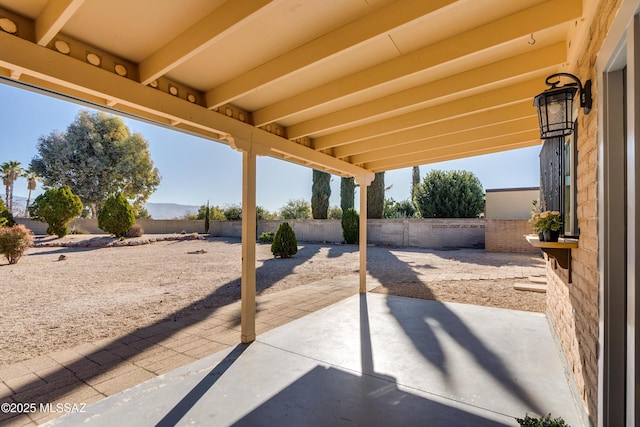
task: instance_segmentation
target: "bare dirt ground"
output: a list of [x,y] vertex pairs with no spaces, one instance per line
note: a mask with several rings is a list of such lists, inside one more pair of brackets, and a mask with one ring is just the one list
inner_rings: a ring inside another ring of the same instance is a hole
[[[30,248],[18,264],[9,265],[3,257],[0,262],[0,365],[9,364],[80,344],[123,334],[158,321],[174,319],[207,308],[226,304],[240,299],[241,245],[239,240],[219,238],[159,241],[129,246],[132,241],[119,242],[107,237],[68,236],[63,239],[40,239],[37,244],[70,244],[88,247],[47,246]],[[440,251],[400,248],[368,247],[369,274],[383,284],[372,291],[387,294],[543,312],[545,308],[545,294],[514,291],[515,278],[543,272],[544,263],[541,257],[522,255],[489,254],[481,250]],[[298,255],[289,259],[273,259],[269,245],[257,245],[257,278],[258,294],[281,291],[302,284],[357,274],[359,262],[358,247],[349,245],[300,244]],[[115,247],[104,247],[106,243],[128,245]],[[143,235],[142,241],[151,238]]]

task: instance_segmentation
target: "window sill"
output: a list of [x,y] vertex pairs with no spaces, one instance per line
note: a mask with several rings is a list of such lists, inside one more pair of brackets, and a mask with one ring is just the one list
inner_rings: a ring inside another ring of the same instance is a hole
[[568,280],[570,284],[572,282],[571,269],[571,249],[578,248],[578,239],[566,238],[560,238],[558,242],[541,242],[537,236],[533,235],[524,236],[530,245],[539,248],[547,254],[549,258],[555,259],[556,265],[568,270]]

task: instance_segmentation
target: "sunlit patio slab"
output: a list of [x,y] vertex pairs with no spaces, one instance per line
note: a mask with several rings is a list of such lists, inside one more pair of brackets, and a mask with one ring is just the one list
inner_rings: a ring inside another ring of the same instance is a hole
[[528,414],[561,416],[573,427],[583,425],[567,380],[559,350],[553,338],[546,318],[542,314],[372,294],[354,296],[258,336],[257,341],[249,345],[239,345],[199,360],[89,406],[85,411],[54,420],[49,425],[131,426],[161,425],[314,426],[341,425],[516,426],[515,418]]

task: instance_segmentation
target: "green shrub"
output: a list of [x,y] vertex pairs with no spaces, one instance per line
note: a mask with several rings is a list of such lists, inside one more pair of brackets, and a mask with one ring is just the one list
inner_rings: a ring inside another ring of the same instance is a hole
[[416,213],[415,208],[410,200],[406,200],[398,202],[396,202],[393,198],[385,199],[384,214],[384,218],[412,218],[416,217]]
[[344,239],[346,243],[351,244],[357,243],[359,239],[359,216],[357,212],[353,208],[349,208],[343,215],[341,221]]
[[275,234],[272,232],[264,232],[258,237],[258,241],[261,243],[273,243]]
[[23,254],[29,247],[33,239],[33,238],[29,230],[23,225],[14,225],[11,227],[0,227],[0,251],[6,258],[10,264],[16,264]]
[[124,237],[130,238],[139,237],[140,237],[144,235],[144,231],[143,227],[138,224],[135,224],[129,228],[126,232]]
[[9,210],[6,207],[1,198],[0,201],[0,227],[2,226],[6,226],[10,227],[14,225],[15,223],[13,216]]
[[448,171],[434,170],[424,177],[423,183],[414,186],[414,203],[422,218],[476,218],[484,209],[484,191],[479,179],[470,171]]
[[135,224],[135,214],[133,208],[121,192],[108,198],[98,216],[98,228],[117,237],[123,237],[128,230]]
[[287,222],[283,222],[279,227],[275,235],[271,248],[274,257],[289,258],[297,253],[297,240],[294,231]]
[[522,427],[570,427],[561,417],[553,419],[551,419],[551,414],[541,418],[534,418],[526,414],[524,418],[516,418],[516,420],[520,425]]
[[79,197],[72,193],[68,186],[61,187],[47,190],[36,198],[31,206],[29,206],[29,213],[32,219],[48,223],[46,232],[50,235],[56,235],[59,237],[63,237],[68,234],[68,224],[76,217],[82,213],[83,206]]

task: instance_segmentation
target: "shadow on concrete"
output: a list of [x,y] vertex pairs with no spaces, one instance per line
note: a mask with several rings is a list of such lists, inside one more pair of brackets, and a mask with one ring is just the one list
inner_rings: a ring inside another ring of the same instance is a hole
[[477,427],[510,425],[494,421],[399,389],[397,383],[366,375],[360,376],[331,367],[317,366],[232,425],[239,427],[276,426],[335,426],[339,425],[370,426],[470,426]]
[[[439,331],[444,332],[462,348],[471,355],[478,365],[499,382],[514,396],[533,411],[539,413],[543,412],[531,395],[517,383],[501,358],[483,343],[458,316],[444,304],[432,304],[427,308],[421,305],[412,305],[410,315],[408,311],[408,304],[403,304],[401,299],[393,298],[387,298],[387,305],[391,313],[422,356],[441,372],[446,379],[451,376],[447,366],[447,359],[441,343],[432,325],[438,325]],[[391,253],[386,262],[394,264],[386,264],[391,271],[400,271],[399,275],[403,277],[409,277],[413,274],[411,281],[420,282],[418,277],[407,263],[400,260]],[[382,286],[389,283],[385,275],[374,270],[368,272],[379,280]],[[415,322],[416,317],[423,321]]]
[[[119,367],[123,363],[143,352],[161,343],[184,328],[198,323],[206,319],[220,308],[241,299],[241,279],[237,278],[218,287],[214,292],[168,315],[152,324],[120,337],[110,344],[92,351],[76,361],[66,363],[64,367],[50,372],[38,379],[21,385],[14,393],[0,395],[0,401],[11,401],[19,403],[49,403],[71,393],[76,389],[91,383],[91,379],[104,374]],[[284,259],[270,259],[256,269],[258,292],[267,289],[285,277],[293,273],[294,269],[314,256],[321,246],[309,245],[302,248],[300,252],[301,256]],[[0,423],[21,415],[13,413],[0,413]],[[276,262],[281,264],[279,269],[269,269],[269,265]],[[239,309],[234,324],[240,324],[240,311]]]
[[158,427],[168,427],[177,425],[180,421],[189,411],[213,386],[218,380],[233,364],[249,346],[248,344],[239,344],[202,379],[197,385],[172,408],[156,425]]
[[409,426],[491,426],[504,426],[508,425],[428,398],[399,389],[395,378],[374,372],[372,347],[366,294],[360,294],[360,339],[362,375],[358,375],[333,367],[317,366],[290,384],[278,393],[233,424],[238,427],[251,426],[332,426],[339,425],[388,426],[402,425]]

